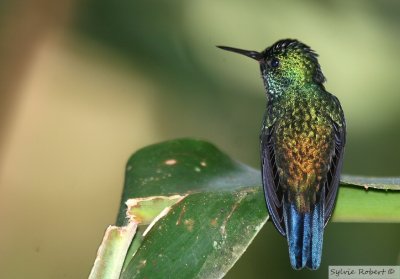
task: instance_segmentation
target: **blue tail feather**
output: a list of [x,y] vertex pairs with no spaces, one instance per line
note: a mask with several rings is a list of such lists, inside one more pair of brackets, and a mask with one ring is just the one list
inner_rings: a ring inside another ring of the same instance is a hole
[[284,210],[284,215],[287,239],[289,247],[289,255],[292,267],[295,269],[300,269],[306,267],[314,270],[319,268],[321,260],[322,252],[323,235],[324,225],[323,209],[320,203],[318,203],[312,207],[310,212],[300,213],[294,204],[285,203]]

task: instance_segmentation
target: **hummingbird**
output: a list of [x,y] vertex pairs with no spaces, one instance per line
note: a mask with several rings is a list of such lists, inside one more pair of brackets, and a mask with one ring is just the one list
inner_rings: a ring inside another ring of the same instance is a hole
[[224,50],[244,55],[258,61],[266,93],[267,104],[263,119],[260,140],[261,166],[262,181],[267,208],[274,225],[281,235],[287,238],[291,266],[295,269],[307,268],[314,270],[319,268],[321,261],[324,229],[332,215],[337,195],[346,139],[346,125],[343,111],[339,99],[324,89],[325,78],[318,61],[318,55],[307,45],[295,39],[283,39],[260,52],[223,46],[216,46]]

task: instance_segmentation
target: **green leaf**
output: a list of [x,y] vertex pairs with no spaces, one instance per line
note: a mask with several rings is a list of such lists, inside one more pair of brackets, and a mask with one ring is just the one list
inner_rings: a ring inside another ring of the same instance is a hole
[[109,226],[106,231],[103,241],[99,248],[98,253],[94,265],[88,279],[103,278],[116,278],[120,275],[125,256],[135,234],[137,226],[134,222],[124,227]]
[[123,192],[117,225],[122,225],[126,222],[125,215],[126,207],[125,202],[131,198],[192,193],[200,191],[229,191],[243,187],[259,186],[261,182],[259,171],[233,160],[223,153],[213,145],[204,141],[189,139],[178,139],[146,147],[136,152],[128,161],[126,168],[125,184]]
[[136,234],[126,254],[123,265],[122,272],[125,270],[128,264],[140,246],[144,236],[146,235],[149,229],[151,229],[155,222],[160,218],[166,215],[170,209],[172,205],[184,198],[184,196],[175,195],[168,197],[157,196],[146,198],[142,198],[130,199],[126,202],[127,208],[126,215],[129,222],[133,222],[138,226]]
[[[231,159],[210,143],[189,139],[180,139],[154,145],[141,149],[129,159],[126,169],[126,180],[117,223],[120,226],[128,226],[132,220],[131,215],[142,217],[134,219],[138,226],[137,232],[127,253],[120,278],[162,278],[175,277],[178,273],[180,278],[220,278],[228,271],[244,252],[268,218],[261,183],[260,172]],[[333,221],[381,222],[400,222],[400,179],[394,178],[382,179],[344,176],[342,181],[334,214]],[[132,211],[132,204],[137,204],[138,200],[144,204]]]
[[126,215],[127,224],[119,227],[115,226],[109,226],[106,231],[102,242],[98,250],[97,256],[88,279],[108,279],[119,278],[121,274],[140,246],[143,238],[159,219],[166,215],[170,209],[172,205],[182,200],[185,196],[174,195],[169,197],[159,196],[144,198],[129,199],[126,203],[127,206]]
[[345,222],[400,222],[400,178],[389,177],[385,178],[355,176],[343,175],[341,178],[341,188],[332,221]]
[[396,177],[383,177],[385,178],[371,177],[354,176],[346,175],[342,175],[341,180],[341,184],[344,186],[359,186],[364,187],[367,191],[369,187],[370,188],[382,190],[395,190],[399,191],[400,189],[400,178]]
[[232,192],[212,192],[192,194],[174,206],[167,216],[159,221],[144,239],[141,246],[120,278],[172,278],[179,274],[179,278],[209,278],[222,277],[235,263],[267,220],[264,203],[259,197],[260,193],[249,188]]

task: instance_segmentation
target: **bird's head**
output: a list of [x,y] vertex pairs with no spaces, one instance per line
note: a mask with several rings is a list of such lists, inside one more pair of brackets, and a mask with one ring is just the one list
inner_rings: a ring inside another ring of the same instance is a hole
[[285,39],[277,42],[263,51],[261,52],[244,50],[222,46],[218,46],[219,48],[244,55],[254,59],[259,62],[262,75],[265,84],[268,91],[274,91],[292,86],[302,85],[309,83],[323,84],[325,79],[317,59],[317,54],[308,46],[296,40],[290,39]]

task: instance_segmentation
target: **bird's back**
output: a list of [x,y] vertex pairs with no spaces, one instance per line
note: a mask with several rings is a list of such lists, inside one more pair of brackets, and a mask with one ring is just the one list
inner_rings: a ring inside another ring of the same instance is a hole
[[272,102],[271,117],[274,121],[273,128],[270,139],[274,152],[275,165],[278,178],[277,182],[282,196],[282,207],[285,231],[289,246],[289,250],[292,266],[299,269],[306,266],[312,269],[319,268],[322,251],[323,232],[325,221],[325,190],[324,186],[328,178],[329,170],[335,149],[335,130],[331,114],[337,111],[333,96],[317,86],[309,88],[305,88],[300,91],[286,92],[286,94]]
[[316,195],[320,190],[320,186],[326,178],[334,148],[334,128],[331,118],[326,112],[328,107],[334,108],[334,104],[330,99],[328,93],[315,89],[311,91],[295,92],[288,94],[274,105],[282,108],[281,116],[276,119],[274,134],[272,136],[275,149],[275,155],[279,178],[280,185],[287,194],[287,201],[295,204],[297,209],[301,212],[310,212],[310,206],[316,202]]

